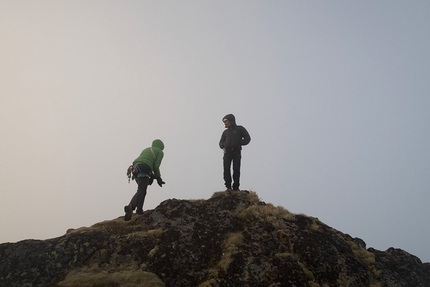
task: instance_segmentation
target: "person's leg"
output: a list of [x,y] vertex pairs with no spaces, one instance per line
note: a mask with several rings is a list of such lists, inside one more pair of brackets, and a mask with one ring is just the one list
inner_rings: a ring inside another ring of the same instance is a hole
[[124,215],[124,220],[127,221],[131,220],[132,216],[133,210],[132,206],[129,204],[124,207],[125,217]]
[[227,151],[224,153],[223,160],[223,176],[226,188],[229,189],[231,189],[232,178],[231,175],[231,168],[232,156],[231,151]]
[[241,152],[240,150],[236,150],[233,154],[233,190],[239,190],[240,182],[240,177],[241,159]]
[[148,177],[141,177],[137,179],[138,186],[138,190],[136,194],[136,203],[131,205],[133,206],[133,210],[135,206],[136,208],[136,213],[143,213],[143,209],[144,201],[146,196],[149,179]]
[[147,177],[141,177],[137,179],[136,179],[138,186],[137,192],[136,192],[128,205],[124,207],[125,215],[125,216],[124,220],[127,221],[131,219],[132,215],[134,209],[138,209],[135,211],[138,213],[143,213],[143,208],[144,200],[146,196],[146,192],[149,180],[149,178]]

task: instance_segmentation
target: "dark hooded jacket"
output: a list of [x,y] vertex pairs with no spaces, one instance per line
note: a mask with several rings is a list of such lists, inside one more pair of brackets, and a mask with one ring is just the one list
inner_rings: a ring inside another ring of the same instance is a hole
[[246,129],[242,126],[236,124],[234,115],[228,113],[223,119],[230,120],[231,126],[225,130],[222,134],[219,144],[220,148],[228,150],[241,150],[243,145],[247,145],[251,139],[249,134]]

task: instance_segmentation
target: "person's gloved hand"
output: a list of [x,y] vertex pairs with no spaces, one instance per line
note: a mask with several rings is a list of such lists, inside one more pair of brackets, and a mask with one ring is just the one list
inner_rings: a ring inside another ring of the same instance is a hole
[[161,188],[164,183],[165,185],[165,183],[161,178],[157,178],[157,183]]
[[154,180],[155,176],[152,172],[150,175],[150,177],[148,183],[148,185],[152,185],[152,184]]

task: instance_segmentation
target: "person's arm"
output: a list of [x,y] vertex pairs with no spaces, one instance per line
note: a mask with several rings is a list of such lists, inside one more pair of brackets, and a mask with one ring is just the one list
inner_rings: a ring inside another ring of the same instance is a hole
[[161,151],[157,152],[153,167],[154,167],[154,173],[156,178],[161,178],[160,167],[162,160],[164,156],[164,155],[163,151],[159,150]]
[[242,138],[241,141],[241,145],[246,145],[250,142],[251,138],[247,130],[242,126],[241,129],[241,134]]
[[222,134],[219,144],[219,145],[221,149],[225,148],[225,139],[226,141],[225,130]]

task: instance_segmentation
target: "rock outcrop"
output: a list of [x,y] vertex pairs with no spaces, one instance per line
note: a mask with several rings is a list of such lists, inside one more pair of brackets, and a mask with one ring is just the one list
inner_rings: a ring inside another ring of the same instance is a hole
[[290,213],[286,209],[261,202],[255,192],[240,191],[235,193],[217,192],[208,200],[166,200],[153,210],[145,211],[143,215],[133,215],[132,221],[124,222],[123,217],[68,231],[64,236],[47,240],[26,240],[15,243],[0,244],[0,286],[10,287],[17,286],[101,287],[166,286],[223,286],[308,286],[312,287],[345,286],[379,286],[383,287],[412,286],[430,286],[430,264],[421,262],[418,258],[402,250],[391,248],[386,251],[379,251],[371,248],[367,249],[364,241],[331,228],[315,218],[304,215]]

